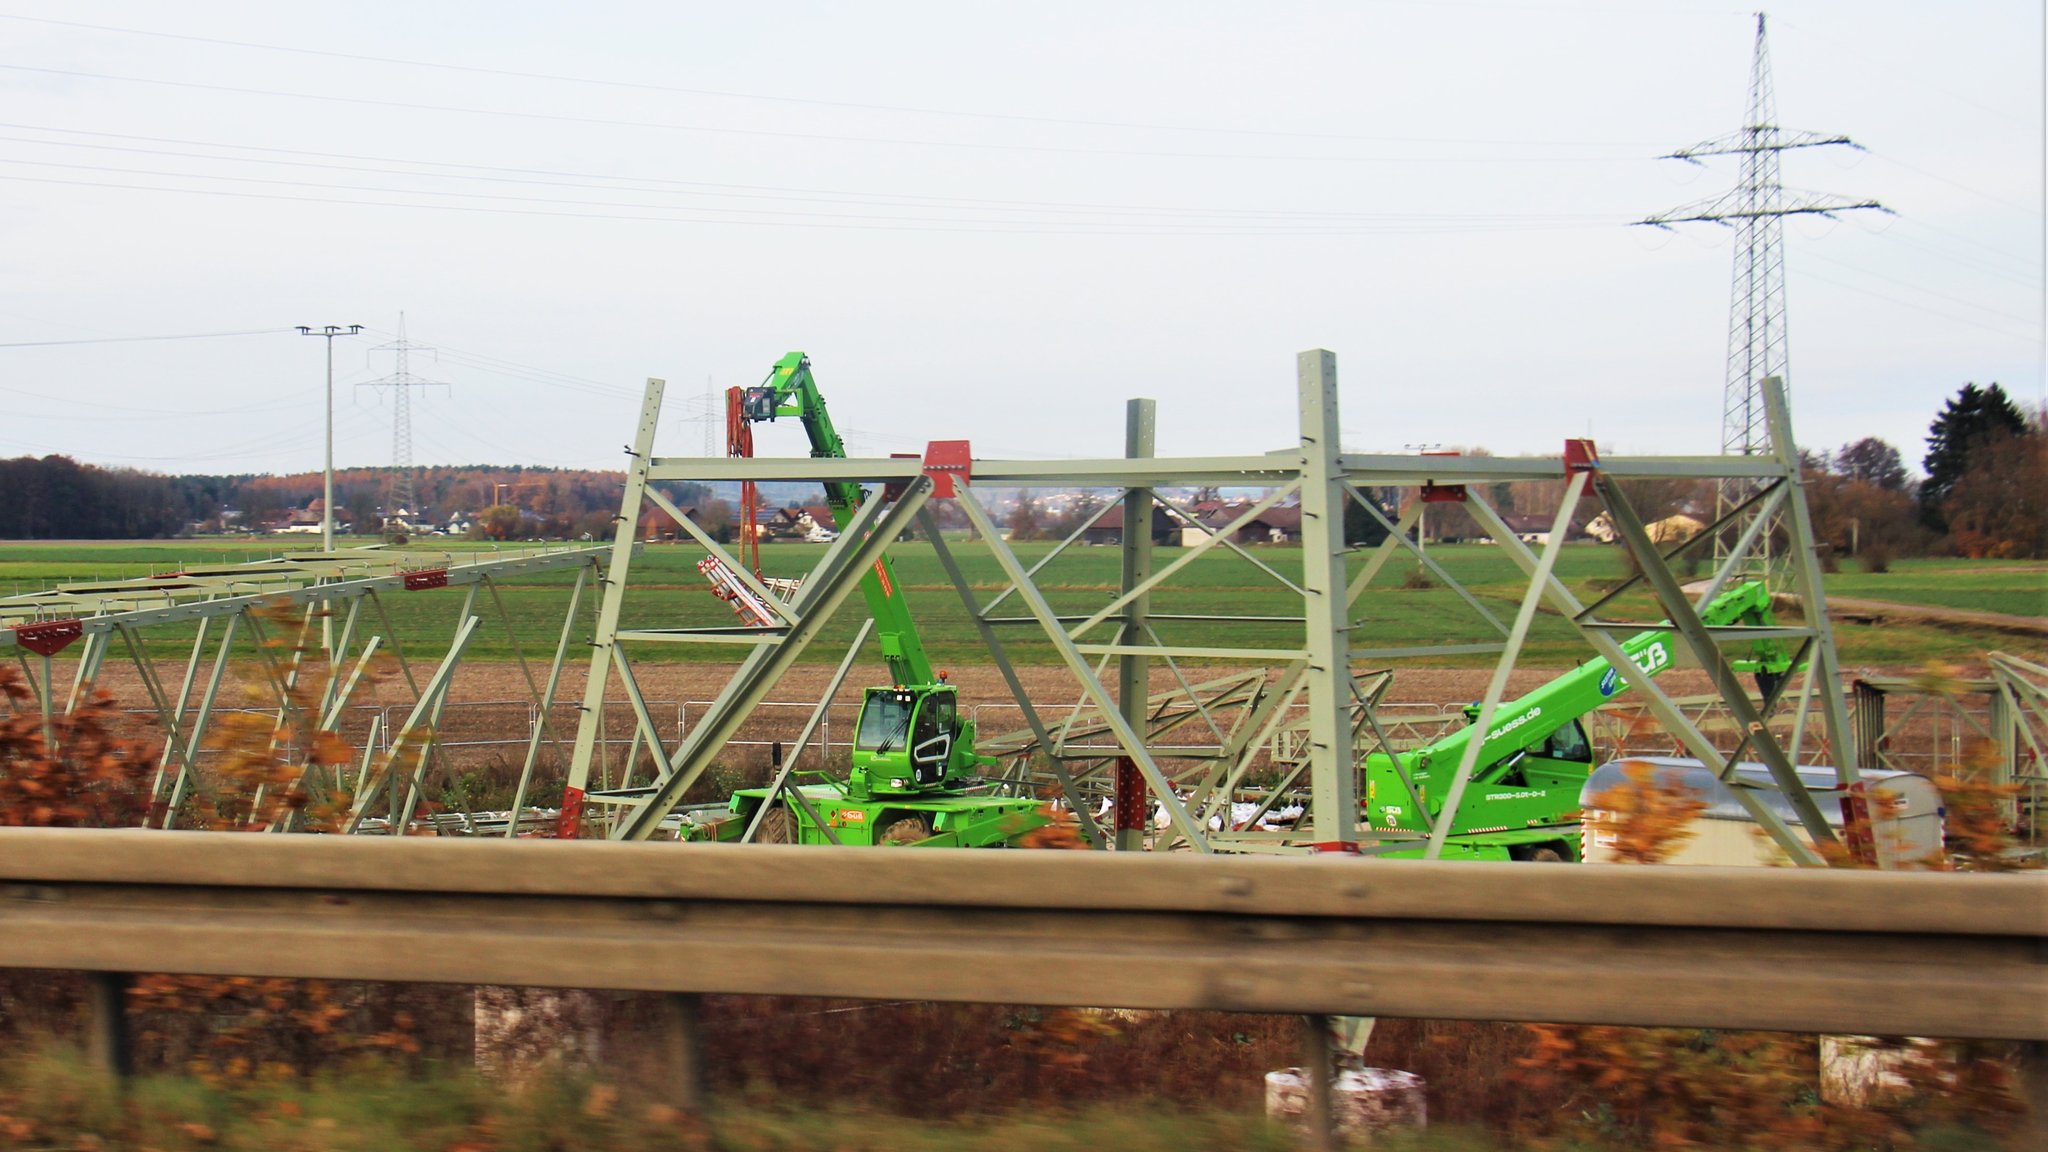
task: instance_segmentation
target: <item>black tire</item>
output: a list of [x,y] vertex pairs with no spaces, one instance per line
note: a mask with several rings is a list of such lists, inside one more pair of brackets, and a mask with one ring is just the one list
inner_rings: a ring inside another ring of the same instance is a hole
[[1513,858],[1521,862],[1540,863],[1569,863],[1573,860],[1561,844],[1554,843],[1519,846],[1513,853]]
[[771,844],[796,844],[801,842],[795,816],[787,805],[778,803],[771,806],[763,817],[754,837],[754,843]]

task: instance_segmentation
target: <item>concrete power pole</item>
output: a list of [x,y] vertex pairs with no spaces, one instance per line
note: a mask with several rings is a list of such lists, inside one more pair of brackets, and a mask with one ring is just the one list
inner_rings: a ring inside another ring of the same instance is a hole
[[329,325],[319,328],[296,326],[300,335],[325,337],[326,343],[325,450],[323,476],[322,549],[327,552],[333,551],[333,511],[334,503],[333,480],[333,364],[332,341],[336,336],[353,336],[361,333],[362,327],[359,323],[345,326]]

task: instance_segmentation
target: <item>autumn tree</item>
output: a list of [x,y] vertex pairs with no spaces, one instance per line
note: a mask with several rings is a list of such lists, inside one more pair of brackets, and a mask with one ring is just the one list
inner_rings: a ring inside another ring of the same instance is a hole
[[1980,558],[2048,558],[2048,432],[2037,428],[2023,435],[1997,435],[1977,448],[1971,458],[1971,467],[1955,481],[1940,509],[1949,526],[1953,547],[1964,555]]
[[511,505],[501,504],[487,508],[479,514],[471,529],[472,536],[478,539],[504,541],[519,539],[523,537],[523,518],[519,509]]
[[1832,472],[1848,479],[1869,484],[1887,491],[1904,491],[1908,484],[1908,475],[1899,450],[1880,438],[1866,437],[1839,448],[1832,462]]
[[1803,449],[1800,454],[1807,503],[1815,537],[1839,554],[1863,557],[1868,567],[1883,568],[1893,556],[1921,552],[1927,543],[1927,533],[1919,524],[1919,510],[1898,451],[1880,439],[1868,437],[1846,445],[1831,455]]
[[1010,541],[1027,541],[1039,539],[1044,535],[1041,510],[1033,493],[1029,489],[1019,492],[1015,505],[1006,522]]

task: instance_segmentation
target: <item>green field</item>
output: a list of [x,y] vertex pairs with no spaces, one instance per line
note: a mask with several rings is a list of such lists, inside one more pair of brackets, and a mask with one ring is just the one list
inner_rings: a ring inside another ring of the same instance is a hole
[[[296,539],[0,543],[0,593],[30,592],[57,582],[142,576],[195,564],[260,560],[303,545]],[[2048,570],[2038,563],[1934,559],[1899,561],[1888,574],[1845,572],[1829,578],[1830,591],[1839,595],[2028,615],[2041,615]],[[1353,645],[1360,648],[1484,642],[1499,635],[1448,588],[1402,588],[1413,562],[1397,558],[1356,606]],[[1298,616],[1297,594],[1240,556],[1218,550],[1190,565],[1153,596],[1151,610],[1159,615]],[[694,565],[704,552],[693,545],[651,544],[636,558],[624,622],[630,628],[731,623],[730,611],[712,597]],[[2024,652],[2039,645],[2008,634],[1923,625],[1850,626],[1837,629],[1843,660],[1851,666],[1969,661],[1992,647]],[[914,600],[928,646],[937,660],[961,664],[986,659],[979,639],[929,543],[905,543],[893,552],[899,578]],[[1120,554],[1110,547],[1076,547],[1040,572],[1039,581],[1056,611],[1088,614],[1114,599]],[[506,608],[529,655],[541,654],[554,643],[572,573],[510,577],[501,588]],[[1485,544],[1433,547],[1431,555],[1504,620],[1512,617],[1523,586],[1521,573],[1499,549]],[[1288,647],[1298,645],[1299,625],[1244,619],[1229,622],[1160,620],[1160,639],[1174,645]],[[459,590],[391,595],[385,599],[409,652],[425,658],[446,638],[463,598]],[[1614,548],[1588,544],[1566,547],[1558,562],[1559,576],[1589,601],[1621,572],[1621,554]],[[1545,609],[1533,630],[1525,663],[1556,666],[1584,658],[1587,652],[1564,620]],[[798,576],[823,553],[823,545],[783,544],[763,548],[763,568],[771,576]],[[997,564],[983,545],[952,545],[984,602],[1003,584]],[[1033,625],[1004,625],[1003,636],[1020,663],[1054,664],[1057,655]],[[512,646],[487,597],[479,603],[485,622],[468,655],[481,659],[509,659]],[[642,645],[641,659],[730,662],[740,650],[718,645]],[[829,663],[858,626],[857,607],[834,622],[806,658]],[[1259,547],[1257,557],[1291,581],[1301,578],[1299,548]],[[1654,619],[1650,600],[1636,592],[1608,610],[1611,617]],[[189,645],[190,630],[163,628],[151,632],[151,644],[167,655]],[[469,554],[489,547],[465,541],[435,542],[434,549]],[[1017,545],[1027,564],[1045,556],[1050,543]],[[1486,657],[1439,658],[1431,663],[1482,665]],[[1178,548],[1160,548],[1155,562],[1162,567],[1181,553]],[[999,614],[1022,617],[1024,608],[1013,596]],[[1350,558],[1354,572],[1365,563],[1361,553]],[[1088,638],[1109,639],[1107,627]]]

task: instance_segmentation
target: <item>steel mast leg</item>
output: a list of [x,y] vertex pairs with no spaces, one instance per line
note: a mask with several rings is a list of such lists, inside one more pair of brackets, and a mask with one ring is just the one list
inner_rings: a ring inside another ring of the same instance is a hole
[[[1151,488],[1131,488],[1123,498],[1123,528],[1121,538],[1121,592],[1127,599],[1118,643],[1128,645],[1143,643],[1150,595],[1131,593],[1151,575],[1153,547],[1151,529],[1154,505]],[[1134,760],[1126,756],[1117,759],[1115,771],[1115,848],[1120,851],[1142,851],[1145,846],[1145,784]],[[1149,657],[1125,651],[1118,658],[1118,699],[1125,719],[1135,731],[1146,731],[1149,711]],[[1134,459],[1154,456],[1156,432],[1156,400],[1136,398],[1127,401],[1125,457]]]
[[1341,430],[1335,353],[1315,349],[1298,354],[1303,575],[1306,669],[1304,674],[1309,700],[1308,752],[1312,797],[1309,813],[1317,843],[1339,847],[1353,847],[1358,841],[1358,792],[1350,723],[1349,623],[1343,518],[1348,498],[1338,442]]
[[665,385],[660,379],[647,380],[641,416],[629,462],[611,557],[605,570],[576,739],[570,761],[556,837],[575,838],[580,834],[583,802],[593,758],[602,735],[604,701],[617,644],[616,637],[650,467]]

